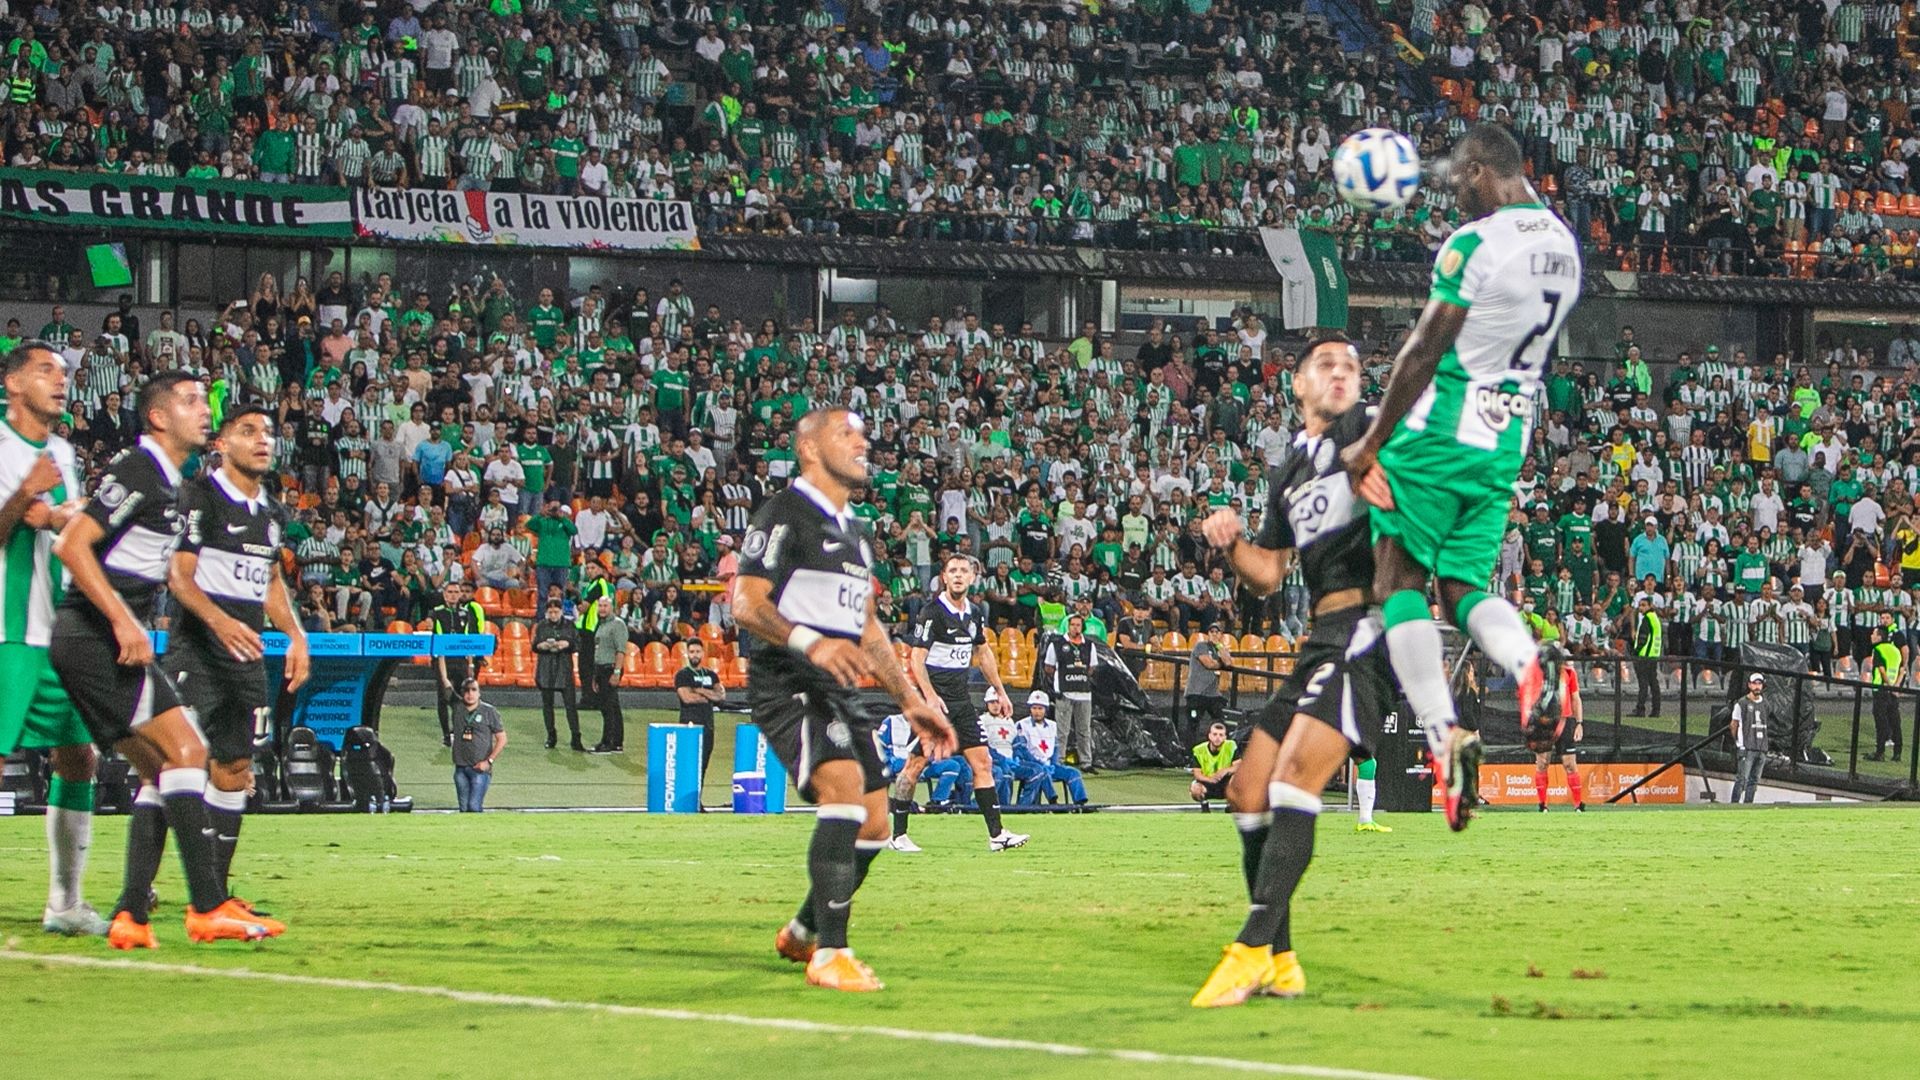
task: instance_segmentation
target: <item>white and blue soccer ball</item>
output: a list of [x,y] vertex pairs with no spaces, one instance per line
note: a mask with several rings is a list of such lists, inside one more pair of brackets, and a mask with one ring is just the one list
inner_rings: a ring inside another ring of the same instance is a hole
[[1365,129],[1348,136],[1339,146],[1332,160],[1332,171],[1338,191],[1347,202],[1358,209],[1377,212],[1394,210],[1404,206],[1417,191],[1420,177],[1420,164],[1416,148],[1406,136],[1390,129],[1375,127]]

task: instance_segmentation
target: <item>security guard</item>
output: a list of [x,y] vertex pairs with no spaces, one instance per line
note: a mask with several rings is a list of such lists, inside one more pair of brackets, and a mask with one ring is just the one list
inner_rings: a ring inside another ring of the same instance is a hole
[[[1634,674],[1639,686],[1635,710],[1628,715],[1639,717],[1660,715],[1662,708],[1657,662],[1663,654],[1663,627],[1659,615],[1653,610],[1651,598],[1643,595],[1639,600],[1638,611],[1632,637]],[[1650,697],[1651,711],[1647,708]]]
[[1899,705],[1891,688],[1900,683],[1903,674],[1902,655],[1899,647],[1892,643],[1890,627],[1883,625],[1872,629],[1872,645],[1867,658],[1869,682],[1875,687],[1873,694],[1873,715],[1875,726],[1875,751],[1865,758],[1870,761],[1884,760],[1890,749],[1892,761],[1900,761],[1902,748]]
[[[605,578],[603,565],[596,559],[590,557],[584,560],[585,577],[580,587],[576,624],[578,630],[579,650],[578,666],[584,680],[597,669],[595,633],[600,623],[599,598],[615,598],[615,591],[610,581]],[[588,705],[596,703],[590,696]]]
[[[430,614],[434,634],[474,634],[486,632],[486,619],[481,606],[467,595],[465,582],[447,581],[443,587],[443,605],[434,609]],[[459,689],[470,675],[477,673],[477,662],[471,672],[467,657],[438,657],[434,660],[439,680],[437,696],[438,718],[442,731],[443,745],[452,745],[452,720],[464,706]]]

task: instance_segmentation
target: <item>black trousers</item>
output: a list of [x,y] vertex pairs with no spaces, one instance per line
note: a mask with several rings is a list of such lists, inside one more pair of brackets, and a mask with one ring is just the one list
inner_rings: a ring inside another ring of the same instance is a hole
[[1192,747],[1205,739],[1207,731],[1211,724],[1222,719],[1226,702],[1224,697],[1188,695],[1186,699],[1187,728],[1181,735],[1183,747]]
[[1889,689],[1875,690],[1872,696],[1873,716],[1875,727],[1875,752],[1880,752],[1890,744],[1897,755],[1902,749],[1900,714],[1897,697]]
[[616,669],[611,665],[598,665],[595,669],[595,691],[603,722],[600,746],[617,749],[624,747],[624,720],[618,690]]
[[436,687],[436,699],[438,719],[444,741],[450,739],[452,718],[461,705],[460,686],[470,673],[465,661],[457,663],[449,659],[445,663],[447,679],[451,686],[441,685]]
[[[1658,715],[1662,710],[1661,690],[1658,678],[1658,657],[1636,657],[1633,661],[1635,677],[1639,685],[1635,709],[1636,714],[1645,715]],[[1648,707],[1649,695],[1651,699],[1651,708]]]
[[560,688],[540,688],[546,732],[550,741],[557,741],[555,706],[555,696],[560,694],[564,703],[572,745],[577,747],[582,743],[576,690],[570,675]]

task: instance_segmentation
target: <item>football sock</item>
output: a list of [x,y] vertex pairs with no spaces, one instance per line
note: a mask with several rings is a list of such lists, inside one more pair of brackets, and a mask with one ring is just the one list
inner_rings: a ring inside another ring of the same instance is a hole
[[230,868],[237,845],[247,798],[245,791],[229,791],[210,787],[206,793],[209,819],[215,831],[214,841],[215,867],[222,890],[230,894]]
[[1534,781],[1538,804],[1543,810],[1548,804],[1549,771],[1547,768],[1537,768],[1534,777]]
[[139,923],[147,923],[149,916],[148,903],[152,885],[165,850],[167,823],[159,790],[151,785],[143,785],[137,793],[129,820],[123,891],[115,909],[128,912]]
[[1455,624],[1465,631],[1488,657],[1510,674],[1517,675],[1538,657],[1538,647],[1516,608],[1510,602],[1480,591],[1474,591],[1461,598],[1455,610]]
[[889,802],[892,821],[892,835],[899,836],[907,834],[909,825],[909,816],[907,808],[910,804],[909,800],[890,796]]
[[1233,813],[1233,820],[1240,837],[1243,849],[1242,855],[1243,873],[1251,901],[1260,866],[1262,853],[1272,824],[1273,814],[1269,811],[1257,813]]
[[1312,857],[1315,826],[1322,801],[1316,795],[1290,784],[1275,781],[1269,787],[1273,818],[1245,924],[1236,941],[1254,947],[1271,946],[1276,953],[1290,950],[1290,901]]
[[167,823],[174,836],[187,881],[190,905],[201,914],[212,912],[228,899],[215,871],[214,830],[210,825],[206,800],[207,772],[204,768],[181,768],[161,771],[158,784]]
[[66,911],[82,901],[82,884],[88,849],[91,843],[94,795],[94,784],[90,781],[70,781],[56,774],[50,781],[45,822],[50,864],[48,907],[54,911]]
[[855,847],[856,870],[854,884],[855,893],[864,884],[873,863],[887,846],[887,841],[877,840],[856,839]]
[[1375,760],[1369,759],[1357,765],[1355,787],[1359,824],[1372,824],[1377,795],[1376,780],[1377,764]]
[[998,805],[996,788],[992,785],[974,788],[975,800],[982,814],[990,838],[998,836],[1003,830],[1001,815]]
[[1413,590],[1402,590],[1391,595],[1382,608],[1391,667],[1417,717],[1423,724],[1450,725],[1457,722],[1454,702],[1448,684],[1441,633],[1431,618],[1424,593]]
[[1574,806],[1580,806],[1584,803],[1582,783],[1577,770],[1569,767],[1566,771],[1567,775],[1568,788],[1571,802]]
[[856,840],[867,815],[865,807],[858,804],[830,804],[820,806],[808,856],[813,924],[818,948],[846,948],[851,901],[859,879]]

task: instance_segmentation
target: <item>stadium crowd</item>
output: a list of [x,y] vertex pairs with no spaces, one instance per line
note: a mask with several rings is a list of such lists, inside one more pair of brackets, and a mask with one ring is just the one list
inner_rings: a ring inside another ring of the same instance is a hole
[[1920,198],[1909,172],[1920,147],[1909,112],[1919,92],[1902,4],[1806,1],[1725,8],[1693,1],[1629,6],[1437,0],[1332,6],[1369,45],[1349,55],[1325,20],[1232,0],[1107,0],[1101,3],[846,3],[841,0],[420,0],[331,4],[47,0],[12,8],[6,36],[5,157],[15,167],[352,185],[482,189],[691,200],[702,230],[1257,252],[1256,225],[1331,230],[1351,258],[1424,260],[1458,217],[1441,189],[1387,215],[1356,214],[1335,197],[1327,161],[1342,134],[1372,124],[1410,132],[1432,160],[1475,119],[1505,120],[1523,137],[1537,181],[1601,259],[1641,268],[1871,280],[1919,280]]
[[[681,284],[514,297],[500,280],[435,295],[381,278],[351,284],[334,274],[316,290],[263,277],[252,295],[202,319],[135,311],[129,297],[97,326],[75,327],[61,308],[7,320],[6,340],[33,334],[62,344],[73,369],[71,438],[92,469],[135,438],[131,390],[152,372],[183,366],[208,375],[218,407],[246,397],[271,402],[279,427],[279,485],[299,510],[290,534],[311,629],[425,619],[447,582],[573,601],[587,580],[609,579],[634,642],[674,642],[701,625],[732,636],[724,583],[750,512],[793,473],[792,423],[815,405],[852,405],[872,423],[874,483],[852,503],[876,536],[882,618],[903,625],[924,602],[946,552],[972,554],[984,568],[974,589],[999,626],[1053,628],[1068,609],[1090,615],[1089,633],[1147,640],[1166,630],[1302,635],[1307,611],[1298,569],[1274,598],[1245,595],[1198,533],[1212,508],[1238,505],[1256,533],[1267,501],[1266,470],[1293,442],[1292,353],[1247,309],[1228,327],[1163,322],[1125,350],[1089,323],[1067,343],[964,312],[905,325],[882,306],[791,327],[687,293]],[[1807,360],[1753,357],[1736,345],[1663,343],[1660,381],[1627,327],[1612,358],[1560,362],[1552,373],[1499,565],[1501,584],[1580,652],[1626,650],[1643,595],[1666,621],[1665,652],[1713,657],[1749,638],[1800,647],[1815,669],[1853,671],[1878,625],[1899,643],[1920,626],[1920,537],[1912,497],[1920,475],[1920,332],[1904,328],[1883,360],[1846,342]],[[1365,359],[1370,394],[1385,380],[1392,342],[1378,342]]]

